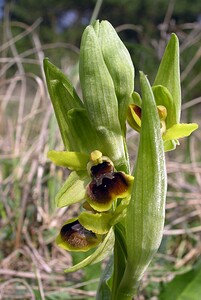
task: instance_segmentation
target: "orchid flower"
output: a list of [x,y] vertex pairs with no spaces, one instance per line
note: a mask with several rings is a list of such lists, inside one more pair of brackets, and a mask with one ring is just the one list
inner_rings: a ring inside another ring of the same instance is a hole
[[[179,70],[179,44],[177,36],[173,33],[167,46],[161,62],[159,68],[154,84],[152,88],[159,115],[161,127],[161,132],[163,140],[164,146],[164,150],[167,151],[174,150],[179,143],[178,139],[188,136],[195,130],[199,127],[196,123],[184,124],[186,123],[180,123],[181,101],[180,73]],[[135,92],[133,94],[133,102],[129,105],[128,116],[128,121],[131,127],[139,132],[141,127],[141,100],[140,95]]]

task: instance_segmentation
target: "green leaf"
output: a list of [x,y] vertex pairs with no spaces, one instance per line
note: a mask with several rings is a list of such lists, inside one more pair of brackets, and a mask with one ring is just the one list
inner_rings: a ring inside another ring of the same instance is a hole
[[174,106],[174,110],[172,112],[173,116],[175,116],[175,122],[173,123],[179,123],[180,121],[181,103],[181,96],[180,77],[179,54],[179,42],[177,36],[174,34],[172,34],[164,53],[155,79],[154,86],[159,85],[161,85],[167,88],[171,95],[173,99]]
[[188,272],[181,275],[177,275],[172,281],[164,285],[164,287],[161,292],[159,296],[159,300],[170,300],[170,296],[171,294],[171,299],[180,300],[200,300],[201,290],[201,269],[199,265],[197,268],[195,268]]
[[66,181],[56,196],[56,203],[58,207],[61,207],[68,206],[75,203],[79,202],[85,198],[86,191],[86,187],[90,181],[91,180],[86,171],[76,171],[78,172],[73,171],[68,177]]
[[[101,144],[104,149],[103,154],[109,157],[114,163],[117,168],[124,168],[127,164],[124,151],[124,145],[120,123],[118,117],[118,103],[113,82],[104,60],[99,41],[93,26],[89,25],[85,30],[82,37],[80,52],[80,81],[82,89],[84,103],[90,120],[96,131]],[[96,30],[98,30],[98,22],[97,26]]]
[[98,35],[102,53],[105,63],[112,78],[114,85],[116,95],[118,100],[119,110],[119,119],[123,130],[124,130],[128,105],[130,101],[134,88],[134,67],[129,53],[127,49],[119,37],[112,25],[107,21],[103,21],[100,23],[100,27]]
[[58,166],[62,166],[70,169],[71,170],[86,170],[87,168],[87,164],[89,160],[89,155],[79,152],[74,152],[58,151],[52,150],[48,152],[47,156],[52,162]]
[[73,132],[72,127],[68,118],[67,112],[73,108],[82,108],[83,104],[79,98],[76,92],[70,82],[67,78],[60,70],[50,63],[47,57],[44,61],[44,69],[46,77],[47,85],[50,96],[54,109],[57,120],[62,138],[64,143],[65,149],[69,151],[78,151],[76,141],[73,136]]
[[199,127],[198,126],[196,123],[191,123],[187,124],[176,124],[172,126],[172,127],[167,130],[163,136],[163,140],[165,141],[177,139],[188,136],[195,130]]
[[96,263],[111,255],[112,250],[114,246],[114,233],[112,227],[105,237],[103,241],[99,246],[93,253],[85,259],[79,263],[65,270],[66,273],[73,272],[77,271],[78,270],[87,266],[87,265]]
[[142,120],[140,140],[136,165],[134,172],[134,179],[133,189],[130,202],[128,206],[126,220],[127,266],[119,290],[119,300],[122,295],[133,296],[143,275],[159,246],[162,239],[165,215],[166,183],[166,177],[165,160],[163,147],[163,143],[160,130],[160,122],[154,96],[150,85],[145,75],[141,71],[140,78],[142,97]]
[[103,234],[107,233],[110,229],[111,228],[110,221],[111,217],[112,217],[110,213],[98,213],[94,214],[87,212],[83,212],[79,215],[78,219],[81,225],[86,228],[86,229],[98,234]]

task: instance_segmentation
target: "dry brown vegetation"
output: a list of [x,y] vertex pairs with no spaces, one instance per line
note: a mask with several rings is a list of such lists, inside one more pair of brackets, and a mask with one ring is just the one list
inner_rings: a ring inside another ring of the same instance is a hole
[[[0,85],[0,199],[0,299],[86,299],[95,297],[95,291],[82,288],[98,279],[82,282],[82,272],[65,276],[63,270],[71,264],[71,257],[69,253],[58,248],[54,242],[59,226],[67,217],[76,213],[76,206],[71,209],[56,209],[54,201],[55,195],[67,175],[66,170],[56,167],[47,160],[46,155],[49,149],[62,149],[62,144],[54,115],[47,92],[43,71],[43,59],[46,54],[46,50],[51,48],[56,52],[58,47],[63,47],[67,49],[66,57],[61,57],[61,64],[65,72],[72,74],[72,63],[66,65],[68,54],[78,49],[69,44],[41,45],[37,30],[40,20],[29,27],[20,23],[5,23],[4,32],[4,40],[0,47],[0,72],[1,76]],[[189,268],[199,260],[201,249],[201,156],[200,150],[201,140],[200,129],[194,133],[190,139],[181,140],[181,145],[174,153],[167,154],[168,189],[166,222],[163,242],[161,248],[144,279],[142,289],[146,289],[151,283],[152,289],[152,299],[157,299],[157,291],[158,283],[169,280],[177,273]],[[201,29],[200,24],[185,24],[177,30],[181,41],[181,50],[201,43]],[[182,109],[182,122],[189,121],[189,110],[191,110],[191,119],[201,124],[200,116],[201,112],[201,96],[184,103]],[[201,56],[201,45],[189,64],[184,69],[181,75],[182,80],[191,75],[192,70]],[[137,134],[128,129],[128,141],[130,154],[137,152]],[[189,85],[184,87],[184,99],[190,88],[201,82],[201,73],[191,80]],[[18,48],[18,42],[26,37],[32,46],[20,52]],[[153,40],[153,44],[157,49],[165,44],[164,38],[157,43]],[[20,27],[20,34],[13,36],[12,27]],[[33,66],[37,69],[36,73],[26,71],[26,66]],[[165,36],[164,28],[161,28],[161,37]],[[76,84],[77,75],[72,78]],[[151,299],[142,296],[138,299]]]

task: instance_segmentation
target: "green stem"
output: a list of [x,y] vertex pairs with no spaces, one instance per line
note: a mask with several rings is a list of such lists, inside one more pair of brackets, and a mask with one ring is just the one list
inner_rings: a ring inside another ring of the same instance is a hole
[[[124,273],[126,265],[126,251],[125,244],[124,235],[122,231],[124,229],[122,225],[119,222],[119,224],[115,226],[115,236],[114,255],[114,267],[113,280],[112,291],[111,300],[117,300],[118,298],[118,289]],[[129,299],[130,300],[132,298],[121,298],[121,300],[125,300]]]

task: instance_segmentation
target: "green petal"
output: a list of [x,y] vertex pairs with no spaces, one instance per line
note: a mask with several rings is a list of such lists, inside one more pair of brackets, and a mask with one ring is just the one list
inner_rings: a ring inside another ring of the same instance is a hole
[[86,190],[86,188],[91,179],[89,177],[86,171],[76,171],[78,172],[73,171],[68,177],[66,181],[56,196],[56,203],[58,207],[61,207],[68,206],[75,203],[79,202],[85,198]]
[[177,36],[174,34],[172,34],[164,53],[155,79],[154,86],[157,85],[161,85],[167,88],[170,93],[172,96],[174,105],[174,109],[172,112],[173,116],[175,116],[176,123],[180,123],[181,101],[181,96],[180,77],[179,54],[179,42]]
[[58,166],[62,166],[70,169],[71,170],[86,170],[88,161],[89,161],[89,155],[79,152],[74,152],[58,151],[52,150],[48,152],[47,156],[52,162]]
[[165,152],[175,150],[177,145],[179,145],[179,141],[177,140],[166,140],[168,141],[164,141],[164,150]]
[[153,86],[152,88],[157,107],[159,105],[163,105],[167,110],[167,116],[165,121],[167,129],[177,123],[176,116],[174,108],[174,104],[173,99],[169,91],[166,87],[160,85],[156,86]]
[[112,216],[110,213],[98,213],[94,214],[87,212],[83,212],[79,215],[78,219],[79,221],[82,225],[84,227],[88,230],[90,230],[95,233],[100,234],[104,234],[108,232],[111,227],[110,224],[110,220]]
[[172,127],[167,130],[163,136],[163,140],[165,141],[178,139],[180,138],[189,136],[192,132],[198,128],[198,125],[195,123],[190,123],[188,124],[176,124],[172,126]]
[[113,249],[114,245],[114,233],[112,227],[106,236],[103,241],[95,251],[89,256],[85,259],[79,263],[65,270],[66,273],[73,272],[85,267],[90,264],[92,264],[97,263],[107,257],[109,257]]

